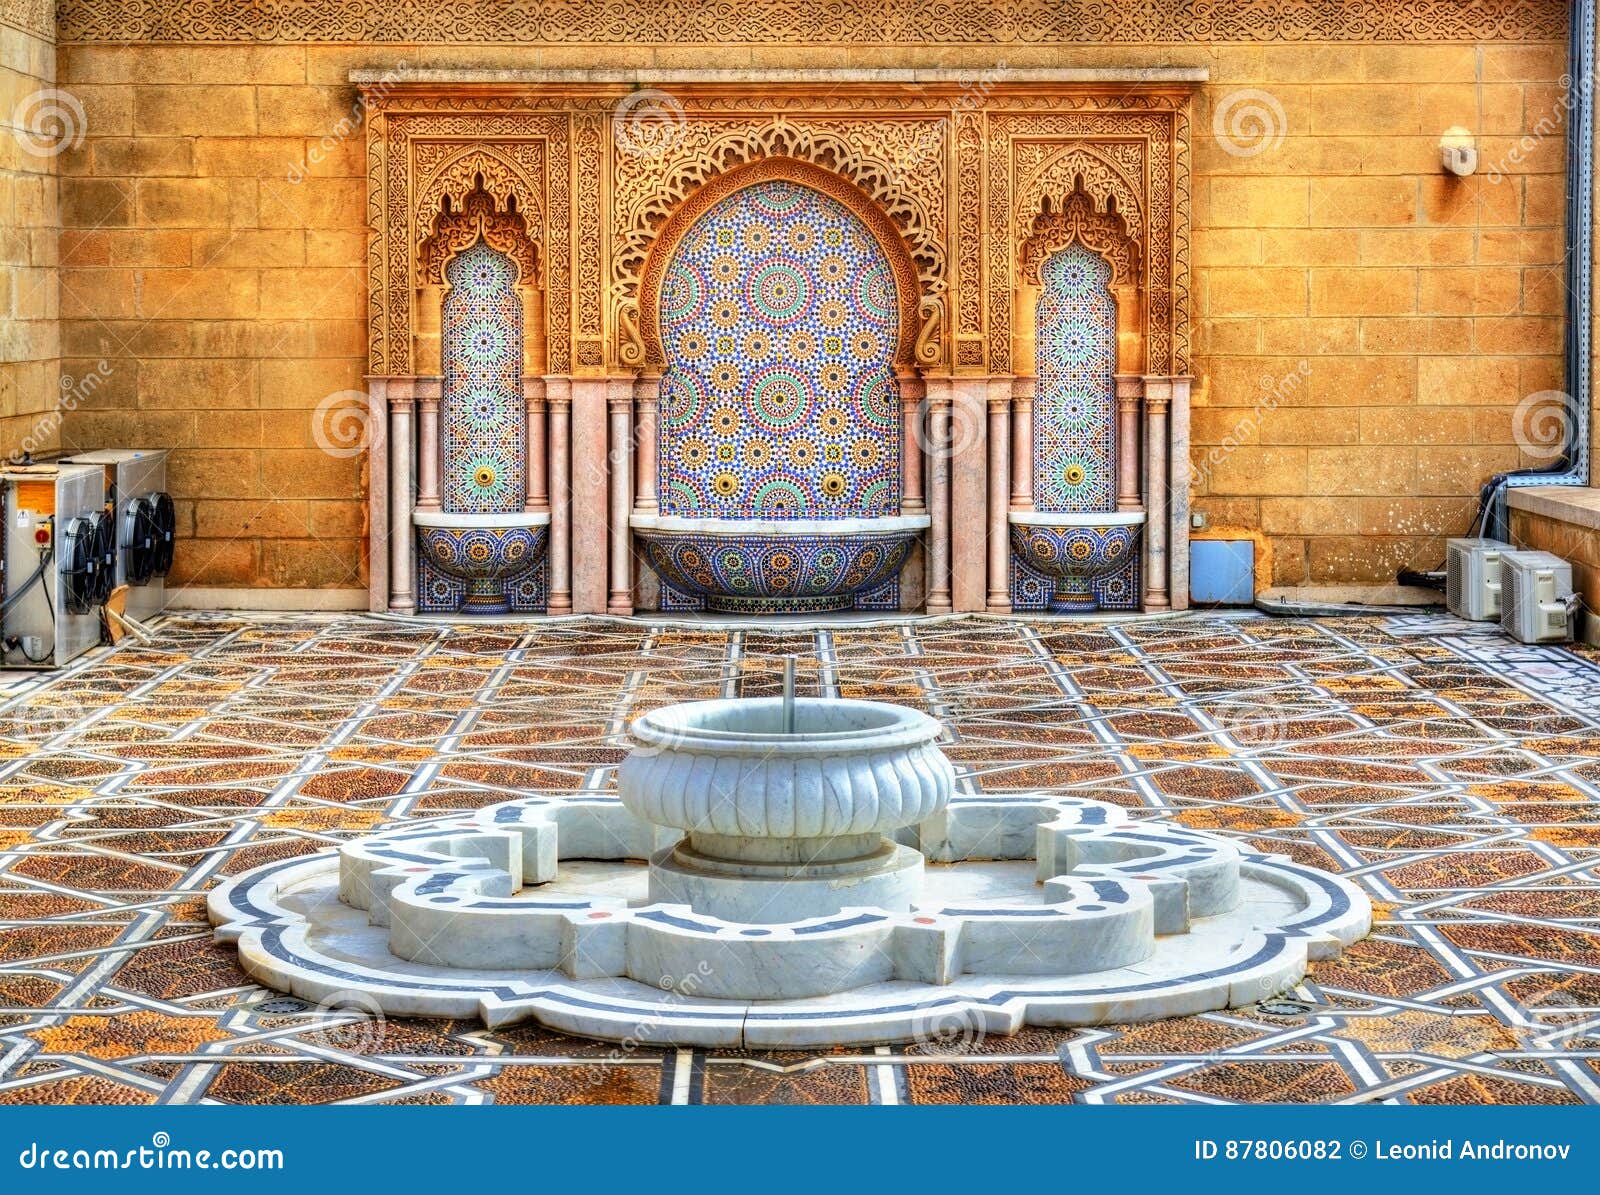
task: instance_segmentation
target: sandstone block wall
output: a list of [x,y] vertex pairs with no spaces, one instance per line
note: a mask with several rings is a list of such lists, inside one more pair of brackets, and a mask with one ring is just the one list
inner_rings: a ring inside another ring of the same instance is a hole
[[[1492,472],[1541,461],[1518,440],[1518,405],[1561,384],[1564,69],[1559,0],[1527,0],[1490,41],[1421,26],[1414,41],[1277,42],[1267,35],[1157,44],[950,40],[909,28],[877,44],[769,39],[718,45],[633,41],[597,27],[596,44],[352,45],[315,32],[296,40],[109,44],[94,23],[119,0],[66,0],[56,75],[85,108],[86,138],[59,159],[61,371],[74,378],[104,368],[108,381],[65,419],[67,445],[169,444],[184,534],[195,539],[174,580],[188,585],[351,591],[364,586],[364,461],[318,445],[318,405],[363,384],[366,292],[363,133],[352,125],[351,67],[436,66],[798,67],[1206,65],[1212,78],[1195,103],[1194,267],[1196,284],[1195,505],[1215,526],[1258,530],[1271,538],[1278,583],[1390,580],[1397,566],[1438,564],[1444,537],[1468,526],[1479,485]],[[37,225],[37,237],[5,230],[4,335],[28,339],[31,355],[0,367],[7,436],[55,391],[54,288],[47,268],[56,184],[3,158],[0,202]],[[1477,136],[1480,174],[1460,181],[1439,170],[1439,135],[1458,124]],[[21,303],[18,278],[40,277]]]

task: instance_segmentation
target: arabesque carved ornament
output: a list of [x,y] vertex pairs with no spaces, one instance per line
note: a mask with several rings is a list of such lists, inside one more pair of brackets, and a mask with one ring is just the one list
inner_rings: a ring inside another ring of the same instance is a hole
[[[1566,36],[1567,10],[1562,0],[1145,0],[902,0],[893,3],[815,3],[810,0],[744,0],[736,5],[702,3],[698,0],[547,0],[543,3],[431,4],[408,0],[257,0],[224,4],[209,0],[61,0],[57,18],[62,42],[408,43],[413,44],[695,45],[1032,46],[1120,44],[1367,42],[1453,42],[1560,41]],[[31,27],[46,20],[39,0],[6,0],[5,12],[20,11]]]
[[455,87],[439,81],[369,87],[369,175],[372,248],[371,373],[411,373],[414,288],[438,269],[425,246],[437,235],[446,195],[455,212],[479,186],[502,215],[513,209],[524,224],[547,300],[549,369],[553,374],[603,376],[659,369],[662,359],[656,313],[661,263],[700,210],[743,182],[780,175],[802,181],[846,203],[886,246],[901,297],[897,364],[926,373],[1010,373],[1012,295],[1048,245],[1074,235],[1102,253],[1143,291],[1145,367],[1155,373],[1185,373],[1189,367],[1189,86],[1184,84],[1006,85],[1003,80],[981,96],[952,84],[907,87],[835,82],[812,93],[797,85],[677,86],[669,121],[642,153],[616,116],[629,91],[621,85],[578,82]]

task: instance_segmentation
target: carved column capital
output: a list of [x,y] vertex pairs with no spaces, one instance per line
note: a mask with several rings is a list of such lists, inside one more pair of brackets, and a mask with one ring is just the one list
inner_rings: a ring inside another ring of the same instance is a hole
[[1143,396],[1146,412],[1164,414],[1170,407],[1173,390],[1173,378],[1165,375],[1145,375],[1142,379],[1144,390]]
[[384,389],[390,412],[412,411],[415,407],[417,378],[409,375],[385,377],[384,382]]
[[571,379],[563,375],[548,375],[544,378],[545,388],[545,401],[552,407],[558,405],[570,407],[571,403]]

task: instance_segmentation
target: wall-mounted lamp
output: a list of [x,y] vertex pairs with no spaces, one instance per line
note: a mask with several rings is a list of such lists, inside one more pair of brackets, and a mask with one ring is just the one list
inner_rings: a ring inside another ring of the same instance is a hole
[[1472,134],[1466,129],[1459,126],[1453,126],[1445,131],[1439,143],[1440,160],[1444,170],[1456,176],[1470,176],[1475,172],[1477,164],[1477,153]]

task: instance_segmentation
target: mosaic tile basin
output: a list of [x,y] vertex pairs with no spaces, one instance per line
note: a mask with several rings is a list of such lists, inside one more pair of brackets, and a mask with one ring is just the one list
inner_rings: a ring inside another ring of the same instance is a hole
[[705,599],[711,610],[738,613],[809,613],[849,610],[855,595],[882,585],[899,573],[919,532],[930,524],[927,516],[886,516],[870,518],[814,520],[779,520],[698,518],[635,515],[630,522],[651,565],[668,585]]
[[413,511],[419,550],[433,567],[468,584],[460,613],[493,615],[509,613],[509,604],[505,590],[507,579],[526,570],[547,547],[549,512],[457,513],[418,509]]
[[1041,512],[1013,511],[1009,516],[1013,548],[1025,563],[1055,582],[1050,607],[1052,612],[1091,612],[1099,607],[1092,587],[1094,582],[1123,568],[1138,550],[1145,512]]

